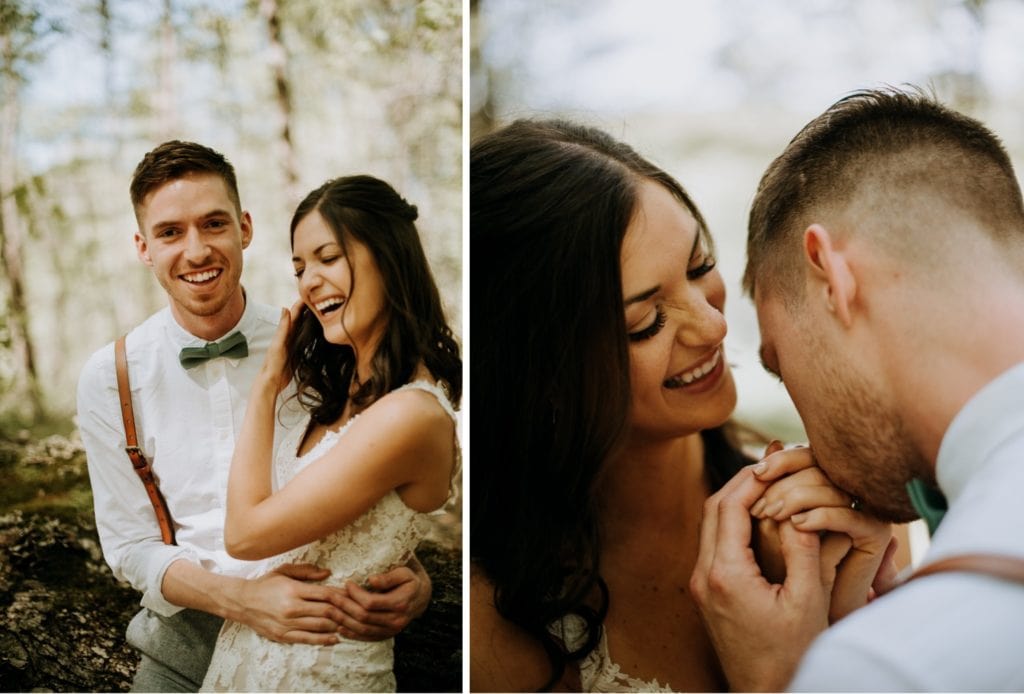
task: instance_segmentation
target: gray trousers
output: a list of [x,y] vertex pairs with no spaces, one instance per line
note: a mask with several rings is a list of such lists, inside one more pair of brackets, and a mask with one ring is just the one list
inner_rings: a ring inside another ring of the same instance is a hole
[[170,617],[163,617],[145,608],[131,620],[126,633],[128,643],[142,652],[141,662],[133,680],[132,692],[197,692],[204,678],[211,659],[218,634],[223,622],[221,618],[201,611],[185,609]]

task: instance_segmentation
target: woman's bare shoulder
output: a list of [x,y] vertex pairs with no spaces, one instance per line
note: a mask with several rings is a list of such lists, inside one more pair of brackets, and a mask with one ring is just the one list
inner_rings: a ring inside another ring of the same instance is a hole
[[427,429],[439,428],[449,430],[454,429],[454,422],[434,394],[418,388],[404,388],[389,392],[383,396],[360,415],[360,419],[373,420],[384,425],[410,422]]
[[372,404],[353,421],[348,438],[361,437],[377,438],[385,435],[388,448],[396,455],[408,453],[418,466],[426,458],[433,458],[444,464],[450,463],[455,423],[434,395],[419,389],[403,389],[390,392]]
[[546,681],[550,675],[551,665],[541,644],[519,627],[500,615],[494,605],[494,585],[480,568],[472,566],[470,580],[470,690],[476,692],[492,692],[537,691]]

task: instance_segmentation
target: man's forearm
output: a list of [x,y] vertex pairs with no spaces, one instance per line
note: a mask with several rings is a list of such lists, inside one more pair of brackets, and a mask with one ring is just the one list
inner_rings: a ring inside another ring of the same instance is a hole
[[171,563],[164,574],[161,589],[165,599],[175,605],[202,611],[224,618],[238,621],[244,609],[240,600],[240,594],[246,579],[213,573],[186,559],[181,559]]
[[314,583],[329,576],[329,572],[310,565],[284,565],[258,578],[246,579],[212,573],[187,560],[178,560],[167,567],[162,584],[163,597],[167,601],[180,606],[199,610],[247,625],[261,635],[274,641],[318,645],[335,645],[338,641],[338,629],[344,618],[344,613],[335,605],[343,600],[345,590]]

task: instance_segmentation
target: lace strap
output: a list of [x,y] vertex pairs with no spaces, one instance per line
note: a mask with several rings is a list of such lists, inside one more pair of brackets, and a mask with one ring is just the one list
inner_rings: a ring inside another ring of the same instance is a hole
[[414,380],[396,389],[397,390],[403,390],[414,389],[424,391],[434,395],[445,411],[453,420],[457,420],[457,414],[449,398],[449,393],[442,381],[436,384],[426,380]]

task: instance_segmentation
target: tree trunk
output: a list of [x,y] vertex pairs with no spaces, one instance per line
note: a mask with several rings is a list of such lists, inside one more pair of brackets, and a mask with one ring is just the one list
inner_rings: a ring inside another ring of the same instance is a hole
[[0,108],[0,264],[8,282],[7,324],[12,350],[19,370],[15,377],[12,391],[17,397],[17,411],[24,416],[35,418],[43,412],[43,403],[35,366],[34,349],[29,327],[24,268],[22,229],[14,196],[16,181],[16,161],[15,152],[19,99],[19,81],[14,66],[15,58],[10,37],[3,33],[0,37],[0,54],[3,60],[2,71],[2,104]]
[[277,158],[281,163],[285,180],[285,190],[290,208],[294,208],[300,200],[301,193],[298,188],[299,177],[296,157],[292,138],[293,114],[291,99],[291,88],[288,76],[288,53],[283,41],[280,11],[278,0],[260,0],[259,11],[266,24],[269,38],[268,61],[271,68],[275,86],[275,97],[279,119],[278,136],[275,143]]
[[158,70],[158,87],[155,96],[155,108],[157,117],[156,130],[160,141],[170,139],[178,129],[174,67],[178,61],[176,32],[173,22],[173,0],[164,0],[159,29],[160,48]]

